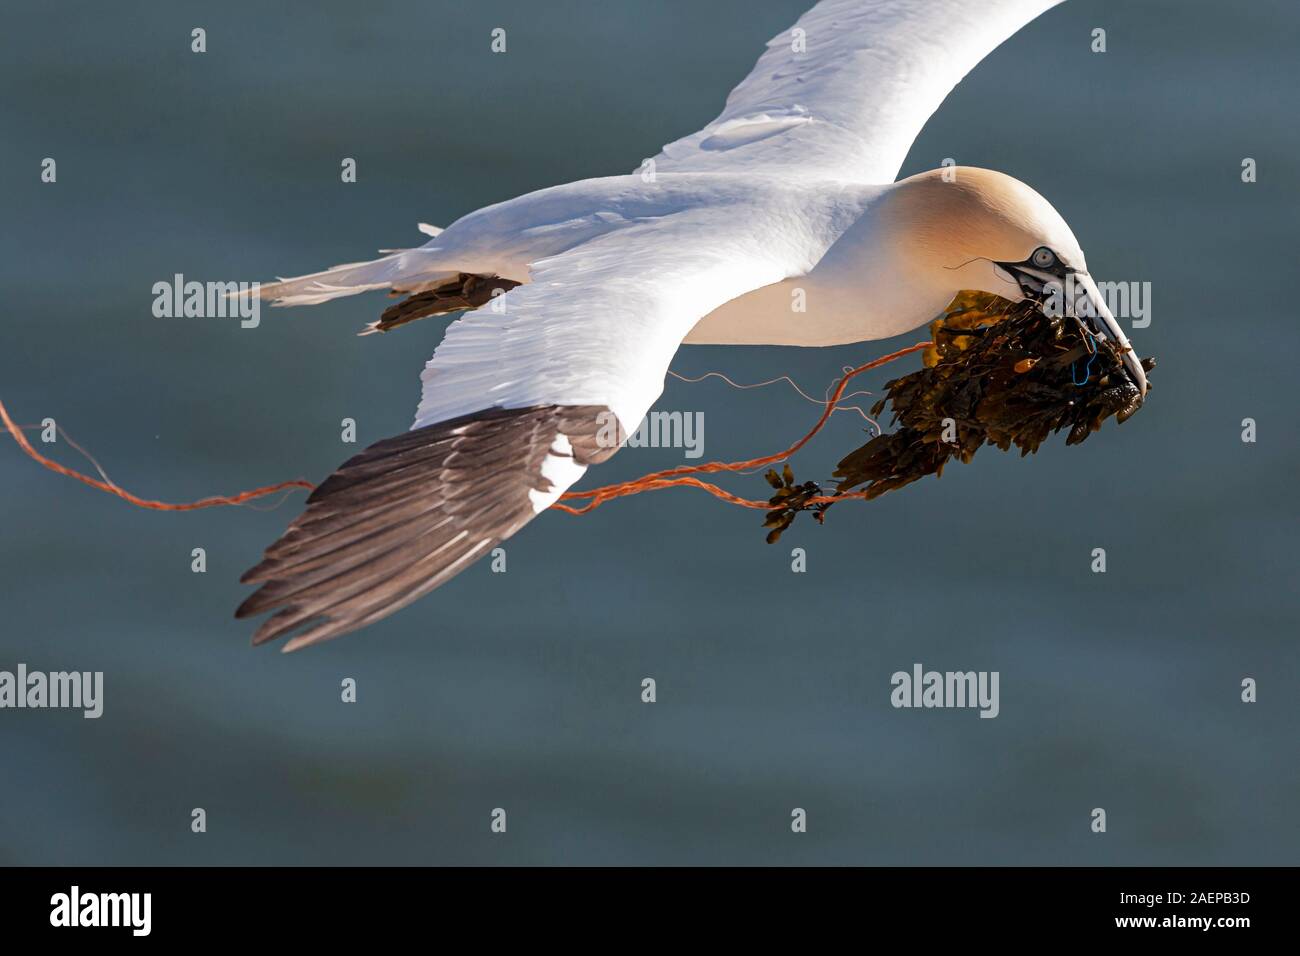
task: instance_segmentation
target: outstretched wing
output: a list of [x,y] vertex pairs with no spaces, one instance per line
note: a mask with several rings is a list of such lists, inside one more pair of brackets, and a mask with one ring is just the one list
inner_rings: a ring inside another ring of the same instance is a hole
[[376,444],[350,460],[314,491],[304,512],[242,580],[263,584],[236,612],[241,617],[275,610],[254,635],[255,644],[300,631],[283,648],[289,650],[334,637],[378,620],[439,586],[547,508],[594,463],[607,459],[636,427],[661,390],[667,367],[683,337],[701,317],[732,298],[808,268],[822,253],[811,231],[779,220],[795,207],[754,205],[690,210],[640,221],[532,265],[530,281],[453,323],[423,374],[423,395],[412,432]]
[[745,167],[807,178],[840,179],[878,185],[893,182],[916,135],[952,89],[982,59],[1011,35],[1061,0],[821,0],[788,31],[773,38],[750,74],[732,91],[721,114],[702,130],[667,145],[655,159],[657,169],[669,171],[741,171]]

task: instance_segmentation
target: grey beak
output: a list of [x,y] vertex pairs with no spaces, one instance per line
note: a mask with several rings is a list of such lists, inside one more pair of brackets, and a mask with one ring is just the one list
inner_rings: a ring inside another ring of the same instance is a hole
[[1064,303],[1066,314],[1075,316],[1085,321],[1096,336],[1111,341],[1122,353],[1122,360],[1127,373],[1143,399],[1148,391],[1145,373],[1136,354],[1105,301],[1094,280],[1087,273],[1072,273],[1066,277]]
[[1142,365],[1092,277],[1084,272],[1066,272],[1062,275],[1036,268],[1028,262],[994,262],[1002,275],[1018,284],[1025,296],[1041,303],[1046,314],[1072,316],[1084,321],[1096,337],[1110,341],[1120,350],[1125,371],[1138,391],[1141,399],[1145,398],[1148,386]]

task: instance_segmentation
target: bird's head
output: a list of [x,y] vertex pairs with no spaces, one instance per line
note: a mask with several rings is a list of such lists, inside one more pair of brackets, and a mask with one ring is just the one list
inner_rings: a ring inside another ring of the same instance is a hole
[[879,211],[894,241],[893,262],[914,298],[928,309],[941,300],[940,309],[963,289],[990,292],[1012,301],[1031,299],[1042,304],[1045,313],[1079,317],[1098,338],[1108,339],[1124,352],[1124,367],[1143,396],[1147,385],[1141,364],[1087,269],[1083,251],[1062,216],[1034,189],[1005,174],[972,167],[954,166],[922,173],[900,181],[889,190]]

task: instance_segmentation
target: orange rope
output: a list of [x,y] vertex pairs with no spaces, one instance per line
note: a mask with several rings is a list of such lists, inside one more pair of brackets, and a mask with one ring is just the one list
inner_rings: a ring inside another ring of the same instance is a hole
[[290,488],[312,489],[314,485],[304,480],[288,481],[247,491],[231,496],[216,496],[189,503],[170,503],[139,498],[110,482],[98,480],[66,467],[42,455],[33,448],[20,428],[11,419],[2,401],[0,401],[0,419],[23,451],[33,459],[48,469],[114,495],[142,508],[165,511],[188,511],[223,505],[235,505]]
[[[809,432],[785,450],[774,454],[739,462],[711,462],[700,465],[680,467],[652,473],[635,480],[583,491],[564,493],[559,500],[592,499],[585,506],[577,507],[556,503],[553,508],[572,514],[585,514],[606,501],[640,492],[675,486],[698,487],[725,501],[748,508],[768,510],[772,508],[770,502],[739,498],[714,485],[692,478],[682,476],[705,473],[747,471],[785,460],[802,448],[820,431],[832,414],[847,385],[854,377],[932,345],[929,341],[915,344],[851,369],[845,373],[826,402],[822,414]],[[861,493],[850,493],[837,496],[820,496],[809,499],[808,504],[819,504],[849,498],[866,497]]]
[[[931,342],[921,342],[849,370],[843,376],[825,404],[822,414],[811,430],[787,449],[777,453],[739,462],[713,462],[692,466],[685,466],[652,473],[635,480],[562,495],[560,500],[591,499],[584,506],[576,507],[557,503],[551,507],[573,514],[585,514],[606,501],[645,491],[684,486],[699,488],[728,503],[752,509],[770,510],[770,502],[741,498],[715,485],[690,476],[705,473],[748,471],[787,459],[809,442],[822,428],[835,410],[849,381],[858,375],[930,346]],[[109,481],[96,479],[55,462],[36,451],[0,401],[0,420],[20,447],[27,455],[47,469],[118,497],[141,508],[164,511],[189,511],[224,505],[237,505],[287,489],[298,488],[311,490],[316,486],[305,480],[286,481],[228,496],[214,496],[187,503],[171,503],[140,498]],[[857,492],[834,496],[820,496],[809,499],[805,504],[818,504],[866,496]]]

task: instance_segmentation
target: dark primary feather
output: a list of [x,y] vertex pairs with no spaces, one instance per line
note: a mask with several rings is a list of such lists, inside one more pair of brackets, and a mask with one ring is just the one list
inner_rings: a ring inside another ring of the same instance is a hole
[[547,406],[518,409],[491,409],[417,429],[376,443],[349,460],[312,492],[305,511],[265,553],[263,561],[242,576],[242,582],[263,584],[235,612],[241,618],[275,610],[253,636],[257,645],[305,627],[283,647],[288,651],[335,637],[381,619],[439,586],[528,522],[535,514],[529,491],[551,491],[551,484],[541,473],[542,464],[559,434],[569,438],[575,459],[583,465],[605,460],[619,446],[598,441],[611,412],[602,406]]

